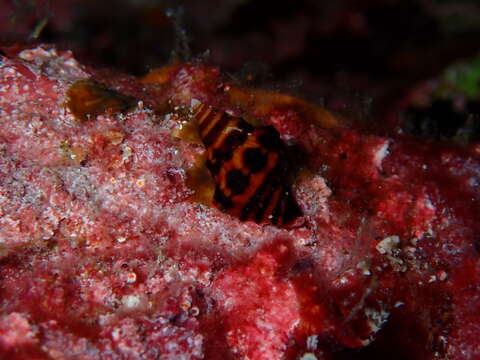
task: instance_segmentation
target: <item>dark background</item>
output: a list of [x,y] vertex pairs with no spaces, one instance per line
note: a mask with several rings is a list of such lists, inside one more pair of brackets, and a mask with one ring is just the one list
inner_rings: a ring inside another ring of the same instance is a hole
[[300,85],[313,89],[339,87],[370,92],[374,95],[394,86],[399,86],[435,75],[456,59],[474,55],[480,47],[480,4],[473,0],[323,0],[190,0],[179,1],[145,0],[43,0],[0,0],[0,42],[5,43],[35,41],[55,43],[73,50],[86,61],[138,75],[171,60],[173,53],[184,59],[202,55],[225,70],[241,78],[246,73],[253,73],[261,83],[272,81],[293,87]]
[[[0,45],[42,42],[54,43],[61,48],[72,49],[79,60],[88,64],[110,68],[136,75],[143,75],[151,69],[173,61],[201,59],[221,67],[228,79],[235,82],[293,94],[366,123],[365,127],[388,134],[401,128],[404,132],[437,140],[455,140],[458,144],[479,140],[477,95],[467,97],[448,90],[441,96],[426,94],[431,99],[420,107],[410,96],[428,81],[439,79],[451,65],[461,60],[472,61],[480,49],[480,4],[474,0],[188,0],[0,0]],[[398,113],[405,114],[400,119],[385,121]],[[465,98],[458,102],[458,96]]]

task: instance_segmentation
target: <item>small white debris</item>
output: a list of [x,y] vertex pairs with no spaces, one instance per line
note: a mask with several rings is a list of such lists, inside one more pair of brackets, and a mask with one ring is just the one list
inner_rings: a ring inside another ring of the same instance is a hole
[[129,161],[133,154],[133,152],[132,148],[126,145],[123,145],[122,148],[121,152],[122,154],[122,161],[125,162]]
[[127,308],[135,308],[139,306],[141,302],[139,297],[134,295],[125,295],[127,296],[123,296],[121,301],[123,305]]
[[190,309],[192,304],[191,303],[189,300],[185,300],[180,303],[180,307],[186,312],[188,312]]
[[397,301],[394,305],[395,308],[397,308],[401,307],[405,305],[405,303],[401,301]]
[[384,143],[379,146],[374,155],[374,157],[373,161],[378,170],[381,171],[382,169],[382,164],[383,160],[389,153],[388,151],[389,143],[390,142],[386,141]]
[[405,251],[413,255],[416,251],[416,248],[409,246],[408,246],[404,248]]
[[438,335],[438,340],[441,344],[445,346],[448,342],[448,341],[447,337],[446,337],[442,335],[440,335],[439,337]]
[[122,236],[121,237],[117,237],[116,241],[120,243],[122,243],[126,241],[128,239]]
[[448,274],[443,270],[442,270],[438,272],[437,276],[440,281],[444,281],[447,280],[448,276]]
[[431,275],[429,278],[428,283],[432,283],[437,281],[437,277],[435,275]]
[[312,353],[306,353],[299,359],[302,360],[318,360],[316,356]]
[[111,332],[113,340],[118,341],[120,338],[121,333],[121,329],[117,328],[115,328],[114,330],[113,328],[112,334]]
[[407,265],[405,264],[403,260],[396,257],[388,254],[387,257],[390,262],[390,265],[397,271],[406,272],[408,269]]
[[135,283],[137,279],[137,276],[135,272],[129,272],[126,277],[125,281],[127,282],[125,283]]
[[393,235],[395,236],[391,236],[387,237],[381,241],[376,245],[376,249],[382,254],[391,254],[400,242],[400,240],[399,236]]
[[197,316],[200,314],[200,309],[196,306],[195,306],[190,309],[190,313],[191,315],[196,317]]
[[390,315],[391,314],[382,309],[379,311],[375,309],[371,308],[367,308],[366,310],[365,308],[365,314],[368,320],[368,323],[370,327],[372,332],[375,333],[379,331],[387,321],[387,320]]
[[[434,205],[431,201],[430,199],[426,199],[425,202],[425,206],[430,210],[435,210],[435,206]],[[430,229],[429,227],[428,232],[433,232],[431,228]]]
[[193,98],[192,97],[191,103],[191,107],[193,108],[202,103],[197,99]]
[[371,274],[370,268],[368,263],[366,261],[362,261],[357,264],[357,268],[361,270],[361,273],[365,276],[370,276]]
[[308,337],[306,342],[308,351],[309,350],[316,350],[318,345],[318,335],[312,335]]

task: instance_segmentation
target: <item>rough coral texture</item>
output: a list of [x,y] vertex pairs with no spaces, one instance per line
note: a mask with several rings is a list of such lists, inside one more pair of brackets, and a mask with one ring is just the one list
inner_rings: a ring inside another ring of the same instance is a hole
[[[43,46],[9,53],[0,59],[0,358],[17,359],[351,359],[388,357],[402,359],[472,359],[480,357],[478,334],[480,327],[480,221],[480,145],[463,148],[437,143],[421,143],[406,137],[384,138],[348,127],[325,110],[286,96],[235,88],[223,80],[219,69],[201,64],[179,64],[158,70],[143,79],[83,67],[71,54]],[[240,221],[210,206],[192,201],[193,190],[187,186],[187,175],[205,151],[202,144],[177,135],[182,123],[181,111],[194,99],[277,128],[285,142],[302,155],[302,168],[295,179],[294,194],[305,215],[305,224],[292,230]],[[68,90],[78,80],[91,78],[137,101],[129,112],[96,114],[86,120],[75,118],[68,107]]]

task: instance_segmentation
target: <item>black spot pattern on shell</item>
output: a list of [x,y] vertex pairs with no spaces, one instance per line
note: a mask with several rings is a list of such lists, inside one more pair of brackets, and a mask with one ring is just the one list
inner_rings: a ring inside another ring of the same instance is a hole
[[235,169],[229,171],[226,175],[226,182],[227,186],[231,191],[233,195],[243,194],[249,183],[249,177],[243,174],[242,171]]
[[262,170],[266,166],[267,162],[267,155],[259,148],[249,148],[244,151],[243,156],[243,160],[246,166],[252,173],[256,173]]
[[273,126],[254,127],[243,119],[219,112],[200,103],[194,110],[194,115],[199,123],[200,136],[207,150],[207,158],[206,165],[215,181],[215,191],[213,199],[213,204],[223,211],[238,217],[241,221],[252,220],[258,223],[269,223],[279,226],[287,226],[294,223],[296,219],[303,215],[292,195],[287,175],[289,167],[287,163],[288,159],[286,148],[280,138],[278,131]]

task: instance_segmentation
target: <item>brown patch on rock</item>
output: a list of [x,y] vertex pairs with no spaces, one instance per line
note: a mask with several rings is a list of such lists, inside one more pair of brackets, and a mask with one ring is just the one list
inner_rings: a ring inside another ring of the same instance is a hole
[[76,82],[68,89],[67,93],[68,99],[66,105],[76,118],[83,121],[87,121],[100,114],[107,113],[111,115],[125,112],[132,108],[135,104],[135,98],[122,94],[115,90],[111,89],[100,83],[91,79],[84,79]]

